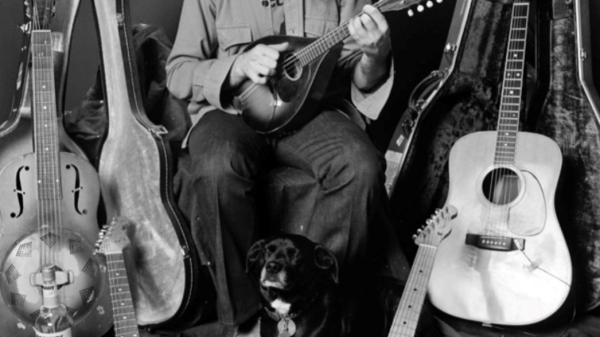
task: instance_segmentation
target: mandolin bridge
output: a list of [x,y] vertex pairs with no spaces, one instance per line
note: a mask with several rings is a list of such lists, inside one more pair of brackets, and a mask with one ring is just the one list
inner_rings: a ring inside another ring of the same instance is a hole
[[502,236],[483,235],[475,234],[467,234],[465,242],[468,245],[474,246],[478,248],[488,250],[503,251],[507,251],[524,250],[525,246],[525,239]]

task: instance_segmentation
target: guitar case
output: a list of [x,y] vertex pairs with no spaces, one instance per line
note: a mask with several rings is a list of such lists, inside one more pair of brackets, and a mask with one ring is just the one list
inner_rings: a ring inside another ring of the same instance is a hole
[[[573,312],[568,312],[558,320],[550,320],[534,326],[508,328],[483,326],[479,323],[465,321],[437,313],[443,336],[596,336],[600,331],[600,319],[598,315],[598,302],[600,285],[598,261],[600,185],[599,99],[592,83],[589,0],[532,1],[532,13],[537,13],[531,19],[528,48],[526,99],[521,116],[521,129],[546,134],[559,144],[563,153],[563,166],[555,203],[559,220],[571,251],[575,270],[574,297],[580,318],[566,325]],[[395,217],[406,224],[419,224],[435,208],[444,204],[448,186],[448,154],[455,141],[466,134],[477,131],[495,129],[504,61],[511,1],[458,1],[457,6],[465,6],[464,10],[455,12],[440,68],[419,85],[427,90],[416,88],[409,107],[404,114],[388,147],[386,159],[395,158],[393,152],[399,152],[407,136],[414,137],[409,148],[404,150],[401,164],[387,174]],[[417,225],[400,228],[403,238],[408,238]],[[404,247],[413,247],[412,243],[406,239]],[[436,84],[431,78],[439,78]]]
[[[175,330],[184,329],[209,317],[214,304],[213,287],[207,266],[201,265],[186,222],[174,203],[172,178],[173,164],[168,132],[165,126],[154,124],[146,115],[145,104],[152,103],[152,97],[142,97],[136,56],[130,26],[129,0],[93,0],[93,6],[102,52],[102,77],[104,101],[100,102],[98,121],[100,126],[106,127],[98,163],[103,198],[109,219],[116,216],[127,218],[135,226],[129,235],[132,246],[133,261],[128,269],[138,324],[150,330],[162,329]],[[143,61],[150,63],[157,58],[148,58]],[[145,73],[148,77],[155,78],[157,74]],[[160,93],[156,101],[162,101]],[[151,43],[142,46],[152,47]]]
[[556,210],[572,254],[575,273],[575,283],[573,287],[580,311],[596,308],[600,302],[600,234],[600,98],[594,86],[592,78],[592,51],[590,37],[590,0],[567,1],[563,0],[554,0],[549,24],[551,35],[550,47],[546,54],[549,59],[550,86],[537,123],[537,130],[555,140],[560,146],[563,156],[563,166],[557,193]]
[[[472,132],[495,129],[497,117],[512,2],[493,0],[457,0],[440,67],[418,85],[413,92],[408,109],[404,112],[386,153],[388,168],[386,175],[386,186],[391,196],[394,214],[398,221],[405,223],[400,229],[404,247],[410,249],[415,246],[409,239],[418,225],[445,202],[448,185],[448,157],[450,149],[457,139]],[[535,100],[535,90],[528,84],[530,96],[526,104],[531,105]],[[528,71],[528,83],[538,75],[534,72]],[[521,113],[521,126],[527,121],[527,113]],[[538,21],[532,18],[532,25],[536,25]],[[396,153],[401,153],[401,161]],[[405,145],[410,136],[411,142]],[[389,167],[395,167],[390,172]]]

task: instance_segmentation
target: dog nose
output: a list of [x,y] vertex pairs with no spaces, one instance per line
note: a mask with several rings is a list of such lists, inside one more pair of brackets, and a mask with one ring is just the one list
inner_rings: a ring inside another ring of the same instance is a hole
[[272,274],[280,272],[282,270],[282,266],[280,263],[273,261],[269,262],[268,262],[265,267],[267,272]]

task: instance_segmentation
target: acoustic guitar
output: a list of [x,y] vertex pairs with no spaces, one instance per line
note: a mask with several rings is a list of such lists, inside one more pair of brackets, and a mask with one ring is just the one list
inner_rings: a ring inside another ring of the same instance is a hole
[[470,320],[501,325],[523,325],[538,322],[550,316],[561,306],[569,293],[572,275],[570,257],[554,208],[554,197],[562,159],[559,146],[547,136],[518,131],[524,73],[525,52],[529,11],[529,1],[515,0],[512,9],[499,111],[497,131],[475,132],[459,139],[451,149],[449,160],[450,184],[446,204],[456,206],[459,215],[452,222],[452,233],[439,246],[429,285],[430,300],[439,309],[451,315]]
[[[106,276],[98,261],[93,255],[93,244],[99,230],[96,217],[99,201],[99,184],[98,175],[89,162],[76,154],[60,151],[60,130],[55,87],[55,68],[53,50],[53,33],[50,26],[55,7],[53,0],[31,0],[27,2],[30,11],[31,22],[28,28],[30,36],[31,84],[33,126],[32,130],[33,152],[17,156],[0,169],[0,306],[0,326],[2,336],[34,336],[32,324],[39,315],[43,297],[41,287],[51,282],[54,287],[59,287],[58,296],[61,303],[67,307],[74,321],[72,331],[77,336],[101,336],[110,328],[111,320],[107,289]],[[42,276],[42,270],[53,269],[53,279],[49,280]]]
[[[326,89],[342,48],[341,42],[349,36],[348,22],[346,22],[317,39],[288,36],[269,36],[256,40],[245,49],[249,50],[258,44],[276,44],[285,42],[289,43],[289,51],[283,53],[275,75],[271,77],[266,85],[258,84],[248,80],[240,85],[239,92],[234,99],[234,106],[241,111],[243,119],[253,128],[260,133],[267,134],[283,134],[296,130],[309,121],[319,112],[318,108]],[[421,0],[380,0],[373,5],[382,12],[406,9],[425,1]],[[426,7],[433,7],[434,1],[427,1],[425,6],[419,4],[416,11],[422,12]],[[414,11],[410,10],[408,15],[413,15]],[[440,4],[442,0],[435,0]]]
[[123,251],[131,244],[127,235],[128,223],[123,219],[113,219],[110,225],[105,225],[100,232],[98,241],[96,243],[96,249],[95,254],[100,254],[105,255],[111,299],[115,336],[120,337],[139,337],[140,335],[136,319],[134,304],[130,290],[129,280],[123,253]]
[[442,209],[438,209],[426,222],[426,225],[413,236],[415,243],[419,246],[402,295],[400,300],[389,332],[388,337],[411,337],[415,336],[422,308],[424,303],[427,290],[427,285],[432,270],[437,248],[442,241],[448,236],[451,231],[449,221],[457,216],[457,211],[453,206],[449,205]]

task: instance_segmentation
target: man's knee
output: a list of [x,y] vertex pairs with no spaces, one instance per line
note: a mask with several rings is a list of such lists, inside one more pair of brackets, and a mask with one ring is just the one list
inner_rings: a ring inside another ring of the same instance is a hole
[[384,167],[383,160],[374,147],[369,144],[365,144],[361,142],[354,142],[356,143],[347,144],[343,150],[338,155],[333,157],[328,167],[325,172],[325,176],[321,183],[326,190],[331,190],[346,186],[352,186],[360,189],[372,187],[382,183],[382,179],[384,175]]
[[224,141],[207,148],[202,149],[202,154],[195,156],[193,172],[197,179],[209,179],[215,182],[226,182],[230,179],[237,178],[254,178],[258,173],[261,162],[261,158],[257,154],[250,151],[244,146],[238,143],[228,141]]
[[377,150],[372,146],[364,144],[360,144],[351,147],[349,151],[346,154],[346,159],[354,175],[354,183],[363,187],[369,187],[374,186],[383,182],[384,170],[384,163],[383,159]]

